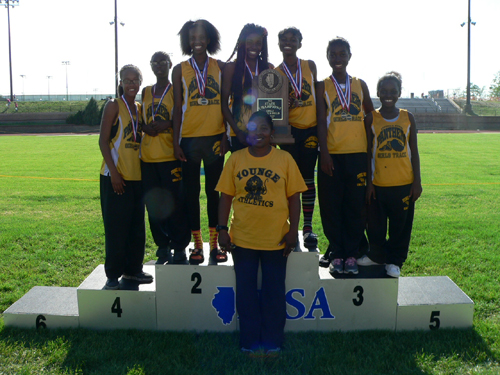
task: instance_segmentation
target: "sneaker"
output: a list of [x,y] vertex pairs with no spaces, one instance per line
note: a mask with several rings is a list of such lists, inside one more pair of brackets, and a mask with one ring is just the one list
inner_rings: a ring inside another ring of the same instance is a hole
[[317,247],[318,241],[317,236],[315,233],[311,232],[307,232],[303,234],[303,243],[306,248],[313,247]]
[[141,272],[134,275],[130,275],[124,274],[123,277],[124,279],[133,280],[139,283],[140,284],[148,284],[153,282],[153,276],[150,274],[143,272]]
[[396,278],[400,277],[400,267],[396,265],[392,264],[389,264],[385,266],[385,267],[387,275]]
[[277,348],[270,349],[266,351],[266,357],[273,358],[277,357],[281,351],[280,347],[275,347]]
[[344,273],[344,264],[343,259],[337,258],[330,263],[330,274],[340,274]]
[[344,273],[347,274],[351,273],[354,274],[358,274],[358,267],[356,261],[357,260],[353,257],[349,257],[345,262],[344,269]]
[[103,289],[108,290],[115,290],[119,289],[120,286],[119,282],[117,278],[108,278]]
[[155,264],[158,265],[164,265],[168,263],[169,263],[169,257],[165,257],[167,256],[163,257],[159,257],[156,262]]
[[328,268],[330,264],[330,260],[327,254],[324,254],[324,255],[320,257],[319,262],[319,266],[324,268]]
[[370,259],[367,255],[365,255],[358,259],[357,260],[357,265],[362,266],[368,266],[379,265],[383,265],[380,263],[374,262],[374,261]]

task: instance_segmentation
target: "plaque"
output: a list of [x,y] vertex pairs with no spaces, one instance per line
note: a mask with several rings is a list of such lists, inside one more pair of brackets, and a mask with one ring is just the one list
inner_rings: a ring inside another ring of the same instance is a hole
[[291,144],[296,142],[291,134],[291,129],[288,120],[288,78],[284,76],[274,69],[268,69],[261,72],[253,81],[253,92],[256,93],[256,99],[252,107],[252,111],[264,110],[270,115],[273,120],[275,133],[273,143],[282,144]]

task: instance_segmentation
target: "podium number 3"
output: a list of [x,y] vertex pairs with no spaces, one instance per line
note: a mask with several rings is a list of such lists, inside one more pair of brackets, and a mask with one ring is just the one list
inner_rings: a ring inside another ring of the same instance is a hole
[[361,306],[364,300],[363,294],[364,290],[363,290],[362,286],[359,285],[355,287],[353,291],[355,293],[357,293],[357,298],[353,298],[352,300],[354,305],[357,306]]
[[440,318],[439,320],[440,311],[432,311],[431,314],[430,319],[430,323],[429,327],[431,330],[435,330],[439,329],[440,325]]

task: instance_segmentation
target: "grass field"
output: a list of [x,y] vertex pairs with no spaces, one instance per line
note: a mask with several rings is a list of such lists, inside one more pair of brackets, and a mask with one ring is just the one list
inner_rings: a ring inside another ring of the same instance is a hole
[[[402,271],[403,276],[449,276],[475,303],[473,330],[442,330],[426,332],[403,332],[375,331],[344,333],[288,333],[284,352],[276,360],[251,360],[238,352],[238,334],[118,331],[102,332],[83,330],[26,330],[6,328],[0,317],[0,374],[330,374],[500,374],[500,134],[420,134],[419,141],[424,189],[417,206],[409,257]],[[104,237],[100,211],[98,177],[101,160],[96,135],[55,137],[47,136],[1,137],[0,198],[0,313],[35,285],[77,287],[93,269],[104,261]],[[316,209],[315,230],[320,236],[320,248],[324,251],[326,243]],[[148,232],[146,261],[154,259],[155,247]],[[201,228],[206,228],[206,214]]]

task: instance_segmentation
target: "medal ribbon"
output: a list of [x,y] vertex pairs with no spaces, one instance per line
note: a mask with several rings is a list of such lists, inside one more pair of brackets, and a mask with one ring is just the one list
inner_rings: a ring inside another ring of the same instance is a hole
[[154,109],[154,103],[155,95],[156,83],[152,88],[152,105],[151,109],[152,115],[152,120],[154,121],[159,108],[160,108],[161,105],[164,98],[164,97],[169,90],[171,86],[171,83],[169,83],[165,89],[155,110]]
[[[255,77],[254,76],[248,64],[245,59],[245,64],[247,69],[249,72],[251,77]],[[256,61],[255,76],[256,78],[259,74],[258,65],[258,61]]]
[[300,59],[297,59],[297,68],[296,77],[294,78],[290,70],[286,64],[284,60],[282,64],[285,73],[288,78],[294,89],[296,98],[300,100],[302,89],[302,73]]
[[136,137],[138,126],[139,121],[139,117],[138,113],[137,104],[134,103],[136,112],[136,119],[135,121],[130,110],[130,108],[126,100],[125,99],[124,95],[122,95],[121,98],[125,104],[132,122],[133,130],[134,141],[137,142]]
[[330,78],[334,84],[335,87],[341,104],[343,109],[349,112],[350,103],[351,99],[351,90],[350,77],[347,73],[346,79],[345,90],[345,95],[340,85],[332,74]]
[[191,65],[195,72],[199,93],[201,97],[205,97],[205,90],[207,82],[208,74],[208,59],[209,61],[208,55],[203,69],[203,72],[201,72],[193,57],[190,58],[189,61]]

